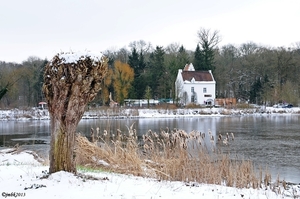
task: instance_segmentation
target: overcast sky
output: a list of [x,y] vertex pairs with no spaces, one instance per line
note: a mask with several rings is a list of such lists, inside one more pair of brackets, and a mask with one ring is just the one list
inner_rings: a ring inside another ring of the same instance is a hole
[[198,41],[197,32],[201,27],[219,31],[222,41],[219,46],[230,44],[239,45],[243,43],[252,42],[270,47],[289,46],[300,41],[300,0],[295,0],[104,0],[7,0],[0,3],[0,61],[21,63],[31,56],[50,59],[57,53],[63,51],[77,51],[86,50],[102,52],[108,49],[117,49],[127,47],[130,42],[141,40],[152,43],[153,46],[166,46],[175,42],[181,44],[188,50],[195,50]]

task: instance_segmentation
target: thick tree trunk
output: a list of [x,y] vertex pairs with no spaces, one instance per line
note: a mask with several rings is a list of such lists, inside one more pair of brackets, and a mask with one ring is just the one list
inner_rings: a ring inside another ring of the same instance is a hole
[[53,118],[51,121],[52,131],[51,129],[50,158],[50,165],[49,172],[51,173],[62,170],[74,173],[76,173],[75,150],[74,152],[75,147],[75,143],[76,129],[73,127],[69,125],[68,126],[62,121],[61,121],[57,118]]
[[[67,97],[70,95],[61,95],[59,99],[55,102],[53,102],[49,108],[51,119],[51,132],[50,155],[50,167],[49,172],[51,173],[63,170],[69,172],[76,173],[76,165],[75,158],[76,156],[75,151],[75,147],[76,129],[79,122],[83,114],[84,114],[85,104],[78,96],[80,94],[76,94],[77,89],[75,87],[73,90],[73,96]],[[72,93],[66,87],[63,91],[69,91],[66,93]],[[67,99],[71,99],[68,102]]]
[[50,165],[49,172],[53,173],[61,170],[76,173],[75,150],[75,146],[76,128],[84,112],[85,107],[87,103],[94,99],[100,89],[101,82],[107,70],[107,59],[104,57],[94,60],[92,55],[67,53],[67,54],[62,53],[55,56],[50,63],[47,64],[45,69],[43,90],[48,103],[48,107],[51,119],[51,128],[50,159]]

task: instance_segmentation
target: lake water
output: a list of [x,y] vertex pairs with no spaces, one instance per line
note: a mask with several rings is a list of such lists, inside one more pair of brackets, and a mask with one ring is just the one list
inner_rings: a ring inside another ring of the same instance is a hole
[[[268,168],[274,179],[279,172],[280,178],[290,182],[300,183],[300,115],[265,115],[263,116],[239,116],[217,117],[209,117],[209,116],[193,118],[150,118],[136,119],[97,119],[83,120],[79,123],[78,132],[90,136],[90,129],[99,127],[101,132],[105,129],[112,132],[116,132],[117,127],[123,132],[127,132],[127,128],[133,124],[139,135],[146,133],[150,129],[159,133],[161,129],[166,129],[167,127],[171,129],[176,128],[182,129],[188,132],[195,130],[205,133],[211,132],[216,138],[219,133],[224,134],[233,132],[236,139],[227,146],[217,142],[216,147],[221,150],[242,159],[250,159],[257,165]],[[22,145],[23,148],[34,150],[41,153],[47,154],[49,149],[50,137],[50,132],[49,121],[0,121],[0,147],[14,146],[16,144]]]

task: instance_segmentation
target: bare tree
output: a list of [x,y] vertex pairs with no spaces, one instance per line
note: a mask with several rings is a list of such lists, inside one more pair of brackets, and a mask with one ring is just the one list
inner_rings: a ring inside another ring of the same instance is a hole
[[216,30],[212,32],[210,29],[208,29],[200,28],[200,29],[197,34],[198,34],[199,42],[200,45],[202,46],[206,46],[206,45],[212,48],[215,48],[221,41],[221,37],[219,35],[219,31]]
[[59,53],[45,66],[43,90],[48,104],[51,122],[50,165],[49,173],[53,173],[61,170],[76,173],[75,155],[75,145],[76,129],[79,122],[84,113],[85,107],[87,103],[94,99],[100,89],[101,82],[103,79],[107,71],[107,58],[103,56],[98,57],[87,52],[85,53]]
[[199,42],[200,48],[200,52],[201,56],[199,57],[201,62],[196,65],[195,63],[195,69],[198,70],[210,70],[214,71],[215,67],[215,63],[214,58],[215,50],[217,46],[220,42],[221,41],[221,37],[219,35],[219,31],[216,30],[212,32],[211,31],[210,29],[199,28],[201,29],[198,32]]
[[152,44],[150,42],[146,43],[144,40],[140,40],[138,41],[129,42],[131,43],[128,45],[131,49],[135,48],[138,52],[143,54],[153,50],[152,48]]
[[177,55],[181,46],[179,43],[173,43],[169,44],[166,48],[166,54],[172,54]]
[[131,53],[125,48],[127,47],[122,47],[124,48],[119,49],[119,51],[117,51],[116,61],[117,60],[118,60],[124,63],[127,63],[128,61],[128,55]]

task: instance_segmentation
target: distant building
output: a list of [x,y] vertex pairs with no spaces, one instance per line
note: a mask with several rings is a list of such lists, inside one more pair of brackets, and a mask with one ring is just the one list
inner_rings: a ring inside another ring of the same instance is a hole
[[45,102],[39,102],[38,107],[38,108],[42,110],[47,109],[48,109],[47,103]]
[[178,102],[184,105],[192,103],[203,105],[214,105],[216,85],[213,75],[211,70],[207,71],[195,71],[194,67],[192,63],[185,65],[184,69],[179,69],[175,84],[175,88],[176,96]]

